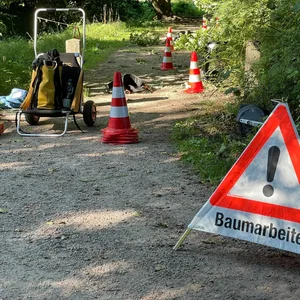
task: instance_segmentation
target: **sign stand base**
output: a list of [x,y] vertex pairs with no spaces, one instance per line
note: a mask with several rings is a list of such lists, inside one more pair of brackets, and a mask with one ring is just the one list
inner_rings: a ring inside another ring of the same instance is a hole
[[188,228],[180,238],[176,244],[173,248],[175,250],[177,250],[181,245],[186,238],[188,236],[192,229],[190,228]]

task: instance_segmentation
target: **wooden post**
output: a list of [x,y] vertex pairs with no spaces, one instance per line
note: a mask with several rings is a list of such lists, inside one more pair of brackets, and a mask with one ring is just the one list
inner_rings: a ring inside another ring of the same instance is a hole
[[65,43],[66,47],[66,53],[80,53],[81,55],[81,40],[76,38],[73,38],[65,41],[67,42]]

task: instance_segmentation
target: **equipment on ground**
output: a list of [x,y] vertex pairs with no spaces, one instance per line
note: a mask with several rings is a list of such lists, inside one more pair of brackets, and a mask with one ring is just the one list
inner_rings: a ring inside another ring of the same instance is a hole
[[236,120],[239,124],[239,128],[242,135],[246,135],[250,133],[253,127],[261,126],[263,124],[264,120],[268,114],[267,113],[267,112],[258,106],[253,104],[242,104],[238,112]]
[[[78,125],[76,120],[75,115],[79,113],[83,114],[83,120],[87,126],[93,126],[96,120],[96,107],[93,101],[83,101],[83,70],[85,43],[85,12],[80,8],[41,8],[35,11],[34,22],[34,45],[35,59],[33,62],[33,69],[31,82],[29,90],[20,110],[16,115],[16,122],[17,132],[22,136],[62,136],[67,132],[68,124],[68,117],[73,116],[74,122],[78,129],[82,131]],[[74,11],[82,14],[82,53],[59,53],[56,48],[46,53],[37,54],[37,40],[38,14],[42,12],[52,13],[61,12],[71,12]],[[41,117],[53,118],[60,117],[64,118],[64,130],[60,133],[30,133],[23,131],[20,127],[21,117],[23,113],[28,124],[33,125],[37,125]]]
[[[152,92],[151,87],[144,82],[141,78],[133,74],[125,74],[123,77],[123,84],[126,95],[127,94],[142,92],[147,92],[151,93]],[[113,80],[106,85],[106,92],[111,92],[113,87]]]

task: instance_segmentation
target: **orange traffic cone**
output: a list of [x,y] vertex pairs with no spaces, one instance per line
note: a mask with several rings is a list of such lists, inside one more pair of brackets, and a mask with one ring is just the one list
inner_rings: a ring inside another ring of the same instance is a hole
[[170,43],[170,41],[167,37],[166,41],[166,45],[164,53],[163,61],[162,63],[161,70],[172,70],[177,69],[173,67],[172,58],[171,48]]
[[174,51],[174,44],[172,36],[172,28],[170,27],[168,28],[167,39],[171,40],[170,41],[170,45],[171,51]]
[[111,105],[110,116],[109,120],[108,127],[102,130],[103,136],[102,134],[101,142],[105,143],[122,144],[136,143],[139,142],[138,135],[138,131],[131,127],[125,95],[124,90],[121,73],[119,72],[115,72],[114,77],[112,93],[112,100]]
[[197,65],[198,60],[197,56],[196,51],[193,51],[191,55],[190,65],[189,80],[188,86],[190,87],[185,90],[183,90],[187,93],[200,93],[204,91],[204,88],[202,82],[200,78],[201,76],[200,70],[198,67],[198,63]]
[[207,22],[206,18],[203,17],[202,22],[202,30],[206,30],[207,28]]

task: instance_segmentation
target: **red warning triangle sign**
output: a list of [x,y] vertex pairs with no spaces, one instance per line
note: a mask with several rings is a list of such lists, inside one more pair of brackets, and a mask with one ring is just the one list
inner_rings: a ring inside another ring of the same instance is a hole
[[[254,138],[231,169],[213,194],[210,199],[210,203],[215,206],[257,214],[286,220],[300,223],[300,199],[296,207],[290,207],[290,205],[281,205],[270,202],[263,201],[265,198],[262,191],[262,199],[245,199],[238,195],[232,195],[228,192],[234,187],[238,180],[257,156],[260,151],[266,146],[267,141],[274,135],[275,131],[279,129],[292,164],[293,170],[290,171],[294,173],[300,184],[300,149],[297,132],[287,106],[283,104],[279,104],[263,125]],[[265,174],[267,175],[267,157],[264,162],[260,162],[266,170]],[[253,189],[250,181],[248,189]],[[287,203],[290,200],[287,198],[282,200]],[[268,150],[277,142],[273,141],[272,145]],[[268,184],[266,179],[265,187]],[[279,145],[275,146],[279,149]],[[288,197],[290,195],[283,195]]]
[[185,232],[174,248],[177,249],[192,229],[219,234],[270,246],[293,252],[300,253],[300,155],[299,136],[288,108],[287,104],[278,104],[247,147],[209,199],[195,216]]

